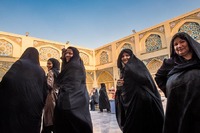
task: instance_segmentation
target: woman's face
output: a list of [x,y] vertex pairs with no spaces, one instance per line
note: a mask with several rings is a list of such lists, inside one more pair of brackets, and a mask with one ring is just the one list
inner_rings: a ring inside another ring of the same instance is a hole
[[177,55],[178,54],[180,56],[181,56],[186,59],[191,59],[192,57],[192,52],[191,52],[189,47],[187,41],[182,39],[178,37],[175,39],[174,40],[174,44],[173,42],[174,48],[174,49]]
[[69,62],[72,57],[73,57],[73,53],[72,49],[67,49],[66,52],[65,56],[66,60],[66,62]]
[[124,52],[122,55],[121,60],[125,65],[129,60],[130,59],[130,55],[129,54]]
[[47,64],[48,71],[52,69],[53,67],[53,63],[49,60],[48,59]]

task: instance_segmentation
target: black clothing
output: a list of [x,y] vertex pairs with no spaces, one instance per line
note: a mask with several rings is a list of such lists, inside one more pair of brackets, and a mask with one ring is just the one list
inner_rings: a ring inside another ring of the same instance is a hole
[[166,84],[168,76],[168,73],[172,70],[175,65],[172,59],[164,59],[163,63],[161,67],[156,74],[155,80],[158,86],[163,92],[165,95],[165,97],[167,97],[166,92]]
[[99,101],[98,100],[98,91],[96,89],[94,93],[93,91],[90,99],[90,105],[91,111],[95,111],[95,105],[97,105]]
[[90,109],[91,111],[95,111],[95,102],[96,101],[92,100],[90,102]]
[[106,91],[106,87],[104,83],[101,83],[101,87],[99,91],[99,108],[102,113],[103,111],[103,109],[107,109],[108,112],[110,112],[110,104],[108,96]]
[[[199,115],[200,109],[200,44],[193,39],[186,33],[176,33],[172,39],[171,44],[171,55],[170,59],[164,60],[163,64],[156,74],[155,80],[160,88],[165,92],[167,99],[167,105],[163,133],[200,133],[200,113]],[[183,57],[178,56],[174,51],[173,46],[173,40],[178,37],[187,41],[190,48],[193,52],[192,59],[188,60],[184,60]]]
[[22,54],[21,58],[14,63],[5,75],[4,75],[0,84],[0,103],[1,107],[0,112],[0,132],[3,133],[40,133],[41,120],[42,114],[42,110],[44,106],[45,101],[47,92],[47,87],[45,74],[44,70],[40,67],[39,62],[39,54],[36,48],[29,48]]
[[95,104],[98,104],[99,102],[99,97],[98,90],[96,89],[93,95],[93,99]]
[[89,110],[89,97],[86,86],[86,78],[85,69],[82,60],[80,59],[79,52],[76,48],[72,47],[68,47],[68,49],[72,49],[73,53],[73,57],[71,58],[69,62],[67,62],[63,57],[63,61],[61,73],[58,76],[57,80],[57,84],[60,88],[59,90],[57,103],[55,109],[55,122],[54,124],[56,133],[92,133],[93,131],[91,118]]
[[[115,97],[116,109],[116,113],[117,121],[123,133],[162,133],[163,122],[164,118],[164,114],[161,100],[160,95],[150,74],[148,70],[142,61],[141,61],[136,57],[135,56],[130,49],[123,49],[119,55],[118,60],[118,68],[120,69],[121,73],[121,77],[124,81],[124,82],[123,86],[117,86],[116,96]],[[130,58],[123,68],[121,59],[123,54],[124,53],[128,53],[130,56]]]
[[41,133],[52,133],[53,132],[54,133],[54,126],[52,125],[50,126],[45,126],[42,131]]

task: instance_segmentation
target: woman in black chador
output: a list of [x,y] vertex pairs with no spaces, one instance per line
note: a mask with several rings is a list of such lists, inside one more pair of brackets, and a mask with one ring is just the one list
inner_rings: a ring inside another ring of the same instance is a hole
[[58,133],[92,133],[93,131],[91,118],[89,110],[89,97],[86,86],[86,79],[85,68],[81,59],[79,55],[79,51],[74,47],[68,47],[67,49],[63,49],[62,52],[63,52],[62,57],[62,65],[61,72],[58,76],[57,80],[57,84],[60,88],[59,90],[57,103],[55,109],[55,132]]
[[98,90],[94,88],[93,88],[90,94],[90,105],[91,111],[95,111],[95,105],[97,105],[99,101],[98,98],[99,100],[98,96],[99,98],[98,94]]
[[106,89],[105,83],[101,83],[101,85],[100,83],[101,87],[99,91],[99,106],[100,112],[103,112],[103,109],[107,109],[107,112],[110,112],[110,104]]
[[165,119],[163,133],[200,133],[200,44],[187,34],[187,33],[182,32],[175,34],[172,38],[170,46],[171,48],[170,58],[164,60],[163,64],[156,74],[155,79],[158,85],[165,94],[167,98],[167,103]]
[[46,78],[44,70],[40,67],[39,60],[39,54],[36,48],[31,47],[27,48],[20,58],[14,63],[5,75],[4,75],[0,84],[0,107],[1,105],[0,112],[0,132],[3,133],[40,133],[42,110],[43,109],[47,93],[47,85]]
[[117,61],[117,65],[120,70],[121,74],[120,78],[117,82],[117,88],[115,100],[116,104],[116,113],[117,121],[123,133],[162,133],[163,122],[164,116],[162,104],[160,96],[153,80],[148,70],[144,64],[136,57],[130,49],[123,49],[120,53]]

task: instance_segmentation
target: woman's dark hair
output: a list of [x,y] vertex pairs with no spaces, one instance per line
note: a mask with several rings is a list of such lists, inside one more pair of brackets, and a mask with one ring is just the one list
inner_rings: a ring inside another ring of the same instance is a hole
[[52,70],[54,74],[54,78],[56,78],[58,76],[60,69],[60,63],[57,59],[53,58],[49,58],[51,59],[48,59],[48,61],[51,61],[53,65]]
[[60,63],[57,59],[53,58],[49,58],[48,61],[51,61],[53,65],[52,69],[55,69],[60,70]]
[[173,36],[171,41],[174,42],[175,39],[178,38],[182,39],[187,41],[187,43],[189,43],[186,36],[186,33],[184,32],[180,32],[178,33]]

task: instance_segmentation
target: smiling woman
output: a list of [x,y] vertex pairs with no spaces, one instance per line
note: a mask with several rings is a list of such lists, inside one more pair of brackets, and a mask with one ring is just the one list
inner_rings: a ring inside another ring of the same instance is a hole
[[161,133],[162,131],[163,120],[164,114],[160,96],[157,89],[155,84],[148,70],[142,61],[141,61],[133,54],[132,50],[128,49],[123,49],[118,56],[117,65],[120,70],[121,74],[120,78],[117,82],[117,88],[115,100],[116,104],[116,113],[117,121],[123,133],[133,133],[131,132],[140,133]]
[[182,38],[178,37],[174,39],[174,46],[173,44],[175,52],[180,56],[181,56],[187,60],[191,59],[192,57],[192,52],[189,47],[187,40],[183,39],[185,38],[181,39]]
[[67,62],[71,61],[70,60],[73,56],[73,50],[71,49],[67,49],[66,52],[65,57]]
[[89,97],[88,92],[86,86],[86,77],[85,68],[83,64],[83,62],[80,57],[78,49],[70,46],[66,49],[62,49],[62,68],[61,72],[58,76],[56,83],[60,88],[59,90],[57,103],[55,109],[55,129],[56,133],[70,132],[71,133],[81,133],[79,132],[87,133],[91,133],[93,132],[91,116],[90,117],[89,106]]
[[126,65],[124,64],[128,63],[129,59],[130,59],[130,55],[127,53],[123,53],[122,56],[121,60],[122,60],[123,65]]
[[170,58],[163,61],[161,68],[157,71],[155,79],[157,83],[160,88],[165,94],[167,98],[167,105],[164,126],[164,133],[199,133],[200,129],[199,125],[200,117],[199,113],[200,111],[200,90],[199,92],[200,84],[200,44],[196,41],[190,36],[187,33],[182,32],[175,34],[172,38],[170,46],[171,48]]

